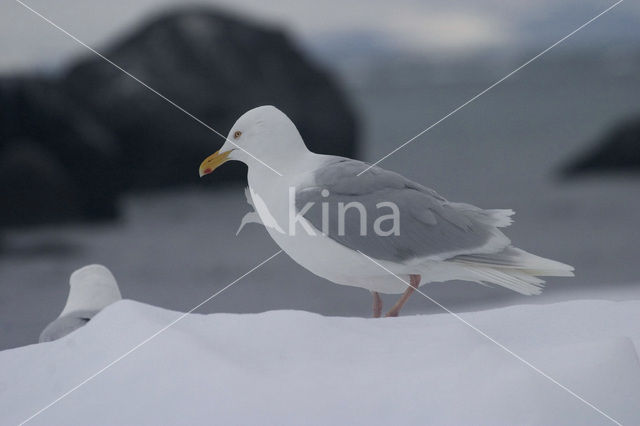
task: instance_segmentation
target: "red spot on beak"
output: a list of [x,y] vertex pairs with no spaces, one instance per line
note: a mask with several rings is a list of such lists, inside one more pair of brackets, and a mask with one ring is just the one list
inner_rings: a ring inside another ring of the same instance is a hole
[[210,174],[212,171],[212,169],[210,168],[208,168],[204,170],[205,175],[206,174]]

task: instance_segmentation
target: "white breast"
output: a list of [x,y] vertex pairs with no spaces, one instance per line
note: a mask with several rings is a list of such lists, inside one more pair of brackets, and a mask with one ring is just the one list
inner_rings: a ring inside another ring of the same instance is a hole
[[[295,261],[313,273],[337,284],[355,286],[385,293],[401,293],[406,289],[406,285],[360,254],[340,244],[316,231],[314,235],[310,235],[302,225],[295,226],[295,233],[290,228],[290,215],[295,215],[295,204],[289,194],[289,188],[295,188],[299,183],[308,178],[307,174],[290,175],[282,177],[272,174],[259,174],[249,172],[249,183],[256,210],[274,241]],[[397,265],[384,263],[396,273],[404,275],[404,271],[398,269]],[[310,229],[315,229],[310,223],[303,219]]]

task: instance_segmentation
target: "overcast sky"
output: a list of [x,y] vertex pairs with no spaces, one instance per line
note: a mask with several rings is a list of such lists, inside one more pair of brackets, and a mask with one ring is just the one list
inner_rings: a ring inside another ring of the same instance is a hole
[[[301,43],[319,56],[330,56],[334,50],[355,54],[387,49],[399,49],[421,54],[439,55],[443,54],[456,55],[487,49],[502,49],[551,44],[615,2],[608,0],[466,0],[459,1],[381,0],[358,1],[336,0],[313,1],[297,0],[218,0],[197,3],[221,7],[260,20],[278,24],[288,29]],[[29,5],[85,42],[97,48],[150,14],[186,2],[177,0],[23,0]],[[0,71],[22,69],[47,68],[66,61],[84,49],[13,0],[5,0],[0,3]],[[640,1],[627,0],[570,40],[574,46],[590,44],[612,44],[640,40]]]

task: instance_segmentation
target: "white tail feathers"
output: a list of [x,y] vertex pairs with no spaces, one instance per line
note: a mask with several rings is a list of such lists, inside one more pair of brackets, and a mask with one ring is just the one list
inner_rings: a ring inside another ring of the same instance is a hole
[[449,204],[454,205],[457,210],[465,212],[468,216],[481,223],[491,226],[498,227],[498,228],[510,226],[513,222],[511,216],[516,213],[510,209],[493,209],[485,210],[469,204],[463,203],[451,203]]
[[479,281],[497,284],[508,289],[515,291],[524,295],[537,295],[541,293],[544,286],[545,281],[532,275],[529,275],[516,270],[505,270],[488,268],[476,267],[471,270],[477,274]]
[[513,222],[511,216],[515,214],[514,210],[508,209],[493,209],[489,210],[486,210],[491,221],[493,226],[500,227],[506,227],[510,226]]
[[537,276],[553,276],[570,277],[574,275],[572,266],[538,256],[517,248],[510,246],[500,252],[491,254],[472,254],[458,256],[450,260],[462,265],[479,279],[477,281],[494,283],[522,294],[529,295],[540,294],[545,281]]

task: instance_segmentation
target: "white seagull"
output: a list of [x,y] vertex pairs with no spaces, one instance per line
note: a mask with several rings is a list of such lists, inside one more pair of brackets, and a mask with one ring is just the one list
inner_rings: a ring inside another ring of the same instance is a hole
[[44,329],[39,338],[40,343],[56,340],[72,332],[88,323],[93,317],[105,307],[122,299],[117,282],[109,269],[101,265],[94,264],[82,267],[71,274],[69,281],[70,289],[66,304],[60,315]]
[[370,290],[374,296],[373,317],[381,317],[382,305],[379,293],[403,294],[386,316],[396,316],[415,288],[430,282],[458,280],[497,284],[525,295],[540,294],[544,281],[537,276],[574,276],[571,266],[531,254],[513,246],[500,229],[511,224],[512,210],[485,210],[468,204],[448,201],[433,190],[412,181],[397,173],[348,158],[314,153],[308,150],[294,123],[283,112],[272,106],[261,106],[247,112],[236,121],[221,149],[204,160],[199,169],[200,176],[207,175],[229,159],[247,163],[250,194],[259,217],[276,243],[295,261],[313,273],[337,284],[361,287]]

